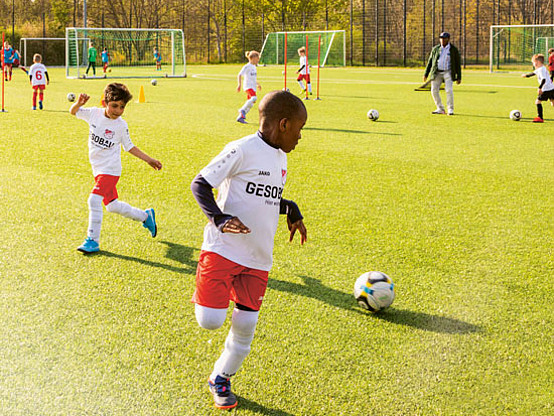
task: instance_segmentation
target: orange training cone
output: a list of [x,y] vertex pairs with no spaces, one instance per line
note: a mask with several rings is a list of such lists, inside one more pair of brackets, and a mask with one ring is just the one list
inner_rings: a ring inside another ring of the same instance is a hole
[[140,89],[139,98],[138,102],[140,103],[144,103],[146,102],[145,97],[144,91],[144,87],[141,85]]

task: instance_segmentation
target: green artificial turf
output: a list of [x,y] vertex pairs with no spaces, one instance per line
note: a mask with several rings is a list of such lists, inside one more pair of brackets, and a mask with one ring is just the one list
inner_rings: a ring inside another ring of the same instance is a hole
[[[275,244],[274,265],[251,352],[232,384],[240,402],[233,415],[554,415],[554,291],[554,207],[554,109],[545,104],[545,124],[533,124],[536,80],[523,80],[518,75],[465,71],[462,85],[455,86],[455,117],[430,115],[434,106],[429,92],[414,92],[421,83],[422,70],[397,69],[332,68],[322,70],[321,101],[307,100],[308,121],[297,149],[288,155],[288,181],[283,196],[299,203],[310,236],[307,245],[289,244],[285,221],[281,218]],[[87,198],[93,184],[87,149],[88,124],[68,114],[67,92],[91,94],[91,105],[98,104],[106,80],[65,80],[63,69],[51,69],[44,110],[31,111],[31,88],[20,70],[6,86],[6,113],[0,115],[0,415],[202,415],[223,414],[213,408],[206,380],[222,348],[230,323],[215,332],[198,328],[190,301],[205,219],[190,193],[190,181],[228,142],[257,131],[257,103],[245,126],[234,121],[245,95],[235,93],[237,66],[190,66],[188,79],[159,79],[156,88],[146,80],[125,80],[136,98],[144,84],[147,103],[128,105],[125,114],[134,144],[164,164],[160,173],[128,154],[123,154],[123,174],[118,186],[120,199],[141,208],[154,207],[160,230],[155,240],[136,222],[105,212],[99,254],[86,257],[75,250],[87,234]],[[351,294],[356,277],[368,270],[384,271],[395,281],[396,299],[390,310],[376,316],[362,311]],[[280,67],[259,67],[258,78],[265,92],[283,87]],[[507,117],[512,109],[521,109],[524,119],[515,123]],[[373,107],[382,114],[378,122],[370,122],[365,115]],[[294,93],[300,90],[291,75],[288,85]]]

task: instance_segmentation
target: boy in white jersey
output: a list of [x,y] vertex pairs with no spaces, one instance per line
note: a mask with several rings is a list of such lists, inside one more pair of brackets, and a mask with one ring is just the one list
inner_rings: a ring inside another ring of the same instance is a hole
[[130,138],[127,123],[120,117],[123,113],[126,105],[133,97],[125,85],[118,83],[107,84],[104,91],[103,108],[81,108],[91,98],[85,94],[80,94],[78,101],[71,107],[70,112],[78,118],[87,121],[90,127],[89,132],[89,159],[92,166],[95,181],[95,185],[88,199],[89,211],[89,224],[87,236],[85,240],[78,250],[86,254],[98,252],[101,226],[103,214],[102,203],[106,206],[106,210],[142,222],[144,227],[148,229],[154,238],[157,233],[157,229],[154,210],[150,208],[144,211],[119,200],[116,186],[122,171],[120,146],[133,155],[144,161],[157,170],[162,169],[162,164],[157,160],[152,158],[133,145]]
[[[238,81],[237,92],[240,92],[242,86],[247,96],[247,100],[243,106],[239,110],[239,114],[236,121],[247,125],[246,119],[246,115],[257,100],[256,89],[261,90],[261,86],[257,81],[257,69],[256,67],[259,61],[259,53],[256,51],[245,52],[249,62],[248,64],[244,65],[238,75]],[[244,76],[244,83],[241,81]]]
[[305,80],[307,85],[308,91],[311,96],[312,90],[309,71],[309,66],[306,55],[306,47],[302,47],[298,49],[298,53],[300,57],[300,67],[297,71],[298,76],[297,80],[303,92],[305,92],[306,88],[303,83],[303,80]]
[[37,93],[39,96],[39,109],[43,110],[44,91],[46,87],[49,83],[49,76],[46,67],[41,63],[42,59],[41,54],[35,54],[33,57],[34,64],[30,67],[29,72],[29,77],[33,90],[33,103],[32,110],[36,110],[37,98]]
[[[307,119],[306,108],[299,98],[287,91],[273,91],[265,96],[259,105],[260,127],[257,133],[230,143],[200,173],[192,182],[191,189],[201,208],[210,221],[205,227],[204,238],[196,275],[196,289],[192,299],[195,304],[195,315],[200,326],[206,329],[216,329],[222,326],[225,320],[230,300],[235,303],[230,331],[222,354],[215,364],[208,382],[217,408],[228,409],[238,406],[236,397],[231,391],[230,378],[237,372],[250,350],[272,263],[272,252],[279,214],[286,214],[291,242],[297,230],[300,234],[302,245],[307,240],[307,233],[300,210],[294,202],[281,198],[287,175],[287,154],[294,149],[301,137],[301,130]],[[217,204],[214,198],[212,188],[218,188]]]
[[539,84],[538,95],[535,103],[537,107],[537,117],[533,119],[533,122],[540,123],[544,123],[542,101],[550,100],[551,104],[554,105],[554,85],[550,77],[547,69],[544,65],[545,59],[543,54],[535,54],[532,58],[532,63],[535,69],[532,73],[522,74],[522,77],[526,77],[537,76]]

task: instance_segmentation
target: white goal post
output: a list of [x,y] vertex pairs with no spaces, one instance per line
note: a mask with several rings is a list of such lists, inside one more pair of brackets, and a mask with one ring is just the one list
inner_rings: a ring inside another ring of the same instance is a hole
[[491,73],[494,72],[512,70],[522,70],[527,68],[531,68],[531,58],[534,54],[543,53],[548,59],[548,49],[554,47],[554,25],[550,24],[539,24],[537,25],[494,25],[490,26],[490,39],[489,68]]
[[262,47],[260,59],[260,64],[279,65],[285,63],[285,49],[286,47],[287,61],[296,60],[298,59],[297,49],[306,45],[306,36],[308,39],[308,50],[310,62],[317,62],[319,38],[321,35],[321,67],[328,66],[346,66],[346,38],[344,30],[329,30],[327,31],[307,31],[285,32],[274,32],[267,34]]
[[[103,73],[99,76],[92,76],[92,78],[108,78],[112,77],[125,78],[178,77],[186,77],[186,62],[184,36],[182,29],[126,28],[95,28],[71,27],[66,29],[65,45],[66,53],[66,78],[89,78],[84,68],[88,68],[88,46],[92,43],[97,51],[97,55],[95,63],[99,72],[102,71],[101,58],[104,47],[109,54],[109,71]],[[154,57],[154,49],[161,56],[159,66]],[[93,66],[93,75],[96,70]]]
[[[60,47],[58,48],[63,55],[55,60],[58,61],[53,65],[51,60],[49,63],[49,57],[47,53],[42,57],[45,64],[51,67],[52,66],[62,65],[65,60],[64,53],[66,52],[62,42],[65,42],[65,38],[59,38],[47,37],[43,38],[33,37],[28,37],[26,38],[21,38],[20,41],[19,49],[21,56],[21,64],[25,67],[32,64],[32,58],[35,53],[43,53],[43,42],[48,43],[49,46],[52,45],[52,41],[56,41],[60,43]],[[36,48],[35,44],[40,42],[42,45]],[[31,45],[35,46],[34,49]],[[58,60],[62,59],[62,61]]]

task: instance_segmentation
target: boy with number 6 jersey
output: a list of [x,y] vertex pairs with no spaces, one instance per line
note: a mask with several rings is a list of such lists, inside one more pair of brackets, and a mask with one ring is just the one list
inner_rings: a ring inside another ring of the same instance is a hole
[[127,124],[121,117],[127,104],[133,97],[125,85],[118,83],[107,84],[104,93],[103,108],[82,108],[90,98],[87,94],[80,94],[78,101],[71,108],[69,113],[89,123],[89,158],[93,172],[95,184],[88,199],[89,211],[89,224],[87,236],[85,240],[78,250],[86,254],[98,252],[101,226],[103,217],[102,202],[106,206],[106,210],[140,222],[148,229],[154,238],[157,233],[157,227],[155,219],[155,213],[153,209],[141,210],[119,200],[116,185],[120,177],[122,169],[121,162],[121,146],[131,154],[147,163],[156,170],[161,170],[162,164],[157,160],[152,158],[132,144]]
[[[235,303],[230,331],[221,355],[215,364],[208,382],[216,407],[222,409],[229,409],[237,406],[237,398],[231,391],[230,377],[234,376],[250,351],[260,308],[263,300],[272,263],[274,239],[280,214],[286,214],[291,242],[297,230],[300,234],[302,244],[307,240],[307,232],[300,211],[295,203],[281,198],[287,177],[287,154],[295,148],[301,136],[301,131],[307,119],[307,112],[301,100],[289,92],[273,90],[262,99],[259,107],[260,127],[257,133],[232,142],[201,171],[192,182],[191,189],[202,210],[209,220],[204,231],[204,238],[196,275],[196,289],[192,299],[195,304],[195,314],[200,327],[207,329],[217,329],[224,324],[230,300]],[[217,203],[214,199],[213,187],[218,189]]]
[[41,63],[42,59],[41,54],[35,54],[33,57],[34,64],[30,67],[29,72],[29,77],[33,90],[33,103],[32,110],[36,110],[37,98],[37,93],[39,96],[39,109],[42,110],[43,108],[44,92],[47,84],[49,84],[49,76],[46,67]]
[[533,122],[540,123],[544,123],[542,101],[550,100],[552,105],[554,105],[554,85],[545,66],[544,67],[545,57],[541,54],[535,54],[532,58],[532,63],[535,69],[532,73],[522,74],[522,77],[530,77],[536,75],[539,83],[538,95],[535,103],[537,107],[537,117],[533,119]]

